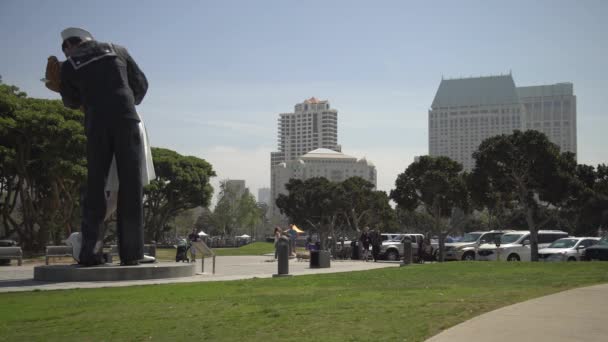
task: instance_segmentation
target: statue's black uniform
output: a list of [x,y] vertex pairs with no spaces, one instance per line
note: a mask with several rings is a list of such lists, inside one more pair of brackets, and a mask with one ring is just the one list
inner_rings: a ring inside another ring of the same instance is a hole
[[146,93],[148,84],[145,76],[125,48],[116,45],[94,41],[86,41],[78,46],[68,59],[62,66],[61,75],[61,93],[64,104],[71,108],[85,107],[85,133],[87,137],[87,150],[88,172],[87,186],[83,206],[83,222],[82,226],[83,242],[80,258],[80,264],[91,265],[101,263],[101,253],[93,253],[93,247],[98,240],[103,238],[100,234],[106,210],[105,184],[112,158],[115,154],[119,181],[119,188],[117,208],[117,229],[120,259],[124,263],[140,260],[143,256],[143,190],[141,164],[143,147],[138,124],[140,120],[134,105],[140,104]]

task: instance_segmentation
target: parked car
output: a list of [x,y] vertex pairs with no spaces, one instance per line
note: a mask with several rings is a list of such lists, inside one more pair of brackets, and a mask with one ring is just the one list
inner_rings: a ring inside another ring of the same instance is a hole
[[403,249],[403,240],[406,236],[409,237],[412,242],[412,255],[415,259],[419,256],[418,249],[419,243],[423,242],[424,236],[423,234],[400,234],[400,240],[392,240],[384,241],[381,247],[380,254],[380,259],[385,259],[391,261],[396,261],[403,257],[404,252]]
[[586,248],[585,253],[585,260],[595,260],[608,261],[608,236],[604,236],[601,240],[600,239],[596,245]]
[[[13,240],[0,240],[0,247],[12,247],[17,246],[17,242]],[[10,265],[11,260],[9,259],[0,259],[0,265]]]
[[539,259],[545,261],[580,261],[584,259],[586,248],[594,245],[599,242],[599,238],[591,237],[569,237],[556,240],[547,247],[539,250]]
[[445,245],[444,260],[465,260],[470,261],[475,260],[476,250],[481,244],[494,243],[495,239],[498,238],[507,232],[512,232],[512,230],[494,230],[490,231],[467,232],[459,242],[447,243]]
[[[493,243],[482,244],[478,249],[476,257],[480,260],[495,260],[518,261],[531,261],[530,231],[513,231],[502,235],[500,239],[500,246],[498,247]],[[538,233],[538,249],[540,250],[548,246],[557,239],[568,237],[568,233],[557,230],[540,230]]]

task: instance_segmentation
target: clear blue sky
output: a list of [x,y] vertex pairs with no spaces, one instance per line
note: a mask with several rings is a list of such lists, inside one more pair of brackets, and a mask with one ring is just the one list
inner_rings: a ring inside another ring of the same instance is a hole
[[276,122],[279,113],[292,111],[294,104],[312,96],[328,100],[339,112],[339,140],[345,153],[360,157],[365,156],[377,165],[380,190],[390,190],[398,173],[403,171],[416,155],[426,154],[428,149],[427,112],[442,76],[451,77],[507,73],[511,70],[517,86],[572,82],[578,99],[578,150],[580,162],[593,164],[608,162],[608,149],[603,137],[608,126],[608,19],[608,1],[231,1],[62,1],[1,0],[0,5],[0,73],[5,83],[17,85],[31,96],[57,98],[38,81],[43,75],[47,56],[53,54],[61,57],[59,32],[67,26],[80,26],[91,31],[98,40],[109,41],[126,46],[145,72],[150,82],[150,90],[140,110],[145,119],[152,144],[204,158],[213,163],[220,178],[244,178],[252,191],[269,184],[269,152],[276,149]]

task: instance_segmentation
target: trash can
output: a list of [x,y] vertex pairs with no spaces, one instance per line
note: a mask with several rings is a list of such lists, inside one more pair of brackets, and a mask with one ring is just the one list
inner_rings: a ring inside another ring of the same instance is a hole
[[321,251],[315,250],[317,251],[311,251],[310,254],[310,262],[309,267],[312,268],[329,268],[330,266],[330,253],[327,251]]
[[359,260],[360,258],[358,244],[359,242],[355,240],[351,242],[351,259],[354,260]]

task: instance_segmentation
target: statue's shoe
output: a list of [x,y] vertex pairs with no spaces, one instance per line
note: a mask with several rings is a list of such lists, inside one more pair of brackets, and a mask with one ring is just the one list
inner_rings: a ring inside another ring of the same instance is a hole
[[75,232],[70,235],[66,241],[67,245],[72,247],[72,255],[74,259],[78,262],[80,262],[80,254],[82,247],[82,236],[80,232]]
[[127,261],[121,261],[120,265],[123,266],[134,266],[139,265],[139,260],[129,260]]
[[143,258],[139,260],[121,261],[121,266],[132,266],[141,264],[146,263],[152,263],[156,262],[156,259],[154,257],[146,255],[145,254]]
[[143,258],[139,260],[139,263],[152,263],[156,262],[156,261],[155,257],[150,256],[146,255],[145,254]]

